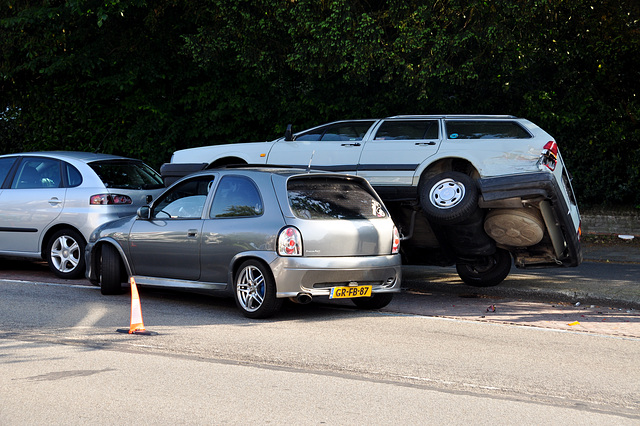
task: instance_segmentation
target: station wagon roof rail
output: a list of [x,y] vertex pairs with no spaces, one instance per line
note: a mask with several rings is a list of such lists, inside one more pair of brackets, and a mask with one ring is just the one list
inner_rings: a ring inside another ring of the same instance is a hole
[[423,118],[436,119],[472,119],[476,120],[489,119],[517,119],[517,116],[509,115],[482,115],[464,114],[459,115],[399,115],[387,117],[387,119],[408,118],[418,118],[425,119]]

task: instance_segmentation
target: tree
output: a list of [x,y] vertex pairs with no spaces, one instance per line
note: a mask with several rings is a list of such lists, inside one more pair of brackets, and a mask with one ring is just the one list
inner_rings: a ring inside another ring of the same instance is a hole
[[198,145],[271,139],[280,136],[289,122],[299,129],[336,119],[427,113],[493,113],[518,115],[530,119],[554,135],[575,178],[574,184],[581,204],[625,204],[640,207],[640,141],[638,93],[640,62],[640,6],[635,1],[553,0],[484,1],[480,0],[350,0],[161,0],[153,3],[145,0],[9,0],[9,7],[0,9],[1,46],[0,81],[6,111],[0,117],[0,148],[2,152],[50,148],[95,150],[141,157],[156,167],[169,160],[172,151]]

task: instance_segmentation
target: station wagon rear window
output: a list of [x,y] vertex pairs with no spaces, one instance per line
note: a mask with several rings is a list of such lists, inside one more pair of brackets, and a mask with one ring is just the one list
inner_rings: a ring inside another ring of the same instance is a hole
[[448,139],[527,139],[533,136],[528,132],[516,122],[512,121],[446,121],[446,130]]
[[327,178],[307,178],[303,179],[291,179],[288,183],[288,197],[291,208],[296,217],[303,219],[372,219],[387,217],[387,212],[379,201],[363,186],[357,181]]

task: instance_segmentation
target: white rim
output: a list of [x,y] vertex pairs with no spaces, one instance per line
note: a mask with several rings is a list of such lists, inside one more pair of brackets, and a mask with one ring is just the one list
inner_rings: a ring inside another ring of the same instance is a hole
[[462,183],[450,178],[447,178],[440,181],[433,186],[429,194],[430,201],[435,207],[443,209],[449,209],[459,204],[465,196],[465,187]]

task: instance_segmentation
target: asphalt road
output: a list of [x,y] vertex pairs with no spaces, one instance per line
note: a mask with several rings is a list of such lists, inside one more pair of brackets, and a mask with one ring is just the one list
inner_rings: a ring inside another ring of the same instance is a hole
[[[85,282],[72,283],[8,278],[4,270],[0,290],[0,424],[143,424],[249,424],[443,424],[493,423],[510,424],[539,424],[543,422],[570,424],[637,424],[640,420],[640,372],[636,366],[640,345],[637,312],[627,309],[488,297],[479,294],[404,291],[384,311],[362,312],[344,304],[288,305],[278,317],[264,321],[246,320],[238,312],[232,300],[140,289],[146,329],[159,333],[154,336],[135,336],[115,331],[129,326],[130,296],[105,297]],[[596,328],[606,322],[606,329]]]

